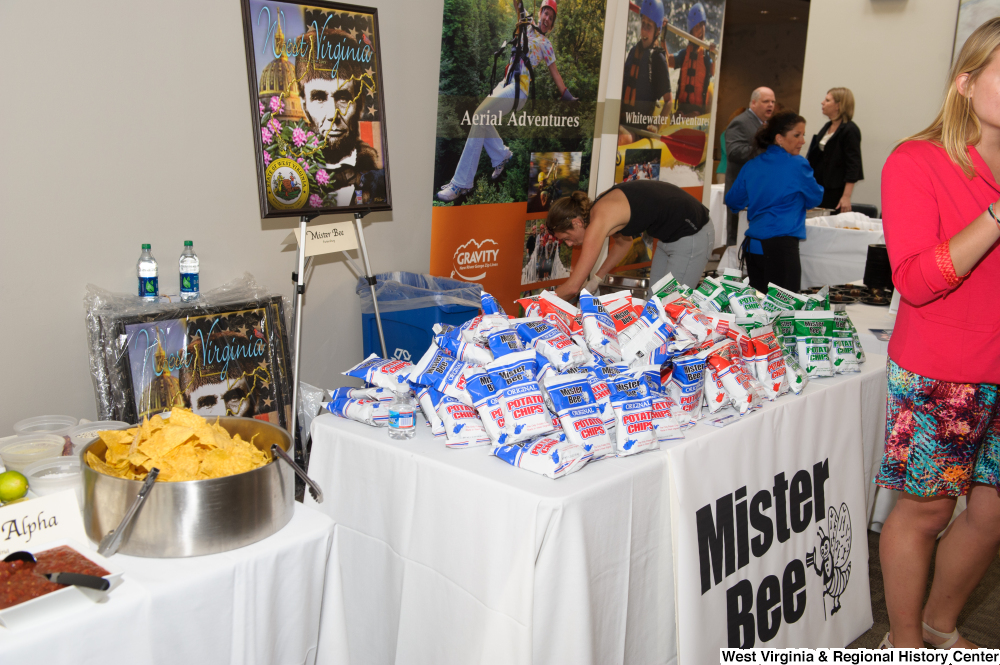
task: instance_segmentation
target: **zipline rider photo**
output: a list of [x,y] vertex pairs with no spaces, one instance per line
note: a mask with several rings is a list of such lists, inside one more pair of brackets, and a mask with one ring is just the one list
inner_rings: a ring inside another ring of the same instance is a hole
[[[652,260],[650,279],[651,285],[670,272],[682,284],[695,288],[703,274],[714,240],[714,228],[709,222],[709,211],[696,199],[673,184],[654,180],[636,180],[616,185],[602,194],[593,203],[581,190],[552,203],[546,222],[547,229],[556,239],[570,247],[581,245],[582,250],[569,278],[555,290],[557,295],[565,299],[576,299],[584,285],[590,293],[595,291],[599,283],[627,254],[635,238],[644,233],[659,241]],[[593,269],[606,238],[610,238],[607,258],[588,282],[588,277]]]

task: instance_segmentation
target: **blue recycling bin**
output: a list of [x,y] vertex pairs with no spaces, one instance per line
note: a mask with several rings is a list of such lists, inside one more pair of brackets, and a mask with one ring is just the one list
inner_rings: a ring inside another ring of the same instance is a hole
[[[407,272],[390,272],[376,275],[377,280],[376,291],[388,356],[416,363],[432,342],[434,323],[458,325],[476,316],[480,308],[481,286],[451,279]],[[356,291],[361,301],[363,345],[365,358],[372,353],[382,356],[371,291],[366,280],[362,277],[357,284]]]

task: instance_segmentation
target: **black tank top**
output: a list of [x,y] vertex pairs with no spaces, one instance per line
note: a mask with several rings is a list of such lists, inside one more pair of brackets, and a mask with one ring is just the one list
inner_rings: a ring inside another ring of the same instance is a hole
[[610,191],[618,189],[626,196],[630,209],[630,221],[618,232],[624,236],[637,237],[644,232],[664,243],[671,243],[698,232],[709,222],[709,211],[699,201],[676,185],[656,180],[635,180],[616,185],[602,194],[595,200],[595,204]]

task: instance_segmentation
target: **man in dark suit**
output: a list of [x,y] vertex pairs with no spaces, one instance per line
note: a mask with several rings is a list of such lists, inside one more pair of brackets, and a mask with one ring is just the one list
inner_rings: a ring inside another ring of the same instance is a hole
[[[728,160],[725,179],[725,193],[728,193],[744,164],[757,154],[757,150],[754,141],[754,137],[757,131],[773,114],[775,106],[775,97],[773,91],[766,87],[759,87],[752,92],[749,109],[732,120],[726,129],[726,155]],[[729,210],[727,218],[727,246],[736,246],[738,231],[738,210]]]

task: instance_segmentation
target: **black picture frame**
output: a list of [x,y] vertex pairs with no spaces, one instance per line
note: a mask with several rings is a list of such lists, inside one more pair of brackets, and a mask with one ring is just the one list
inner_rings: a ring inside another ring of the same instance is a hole
[[[143,392],[149,384],[135,385],[132,364],[137,352],[148,355],[148,346],[154,341],[147,337],[147,345],[140,351],[135,348],[136,331],[150,324],[178,323],[192,339],[191,326],[210,325],[208,338],[217,327],[218,333],[229,332],[228,326],[211,326],[214,321],[236,316],[241,324],[248,319],[261,321],[261,328],[255,338],[252,328],[242,332],[246,342],[262,341],[266,349],[261,355],[261,360],[240,357],[237,351],[216,353],[216,363],[187,363],[187,367],[207,367],[218,374],[219,358],[232,357],[226,364],[261,363],[260,370],[254,374],[254,379],[270,385],[254,388],[257,392],[251,396],[253,407],[249,417],[260,417],[287,429],[290,423],[291,405],[291,364],[281,295],[264,299],[243,301],[208,307],[193,308],[186,306],[166,307],[150,314],[123,317],[102,322],[102,326],[111,330],[118,341],[115,357],[109,367],[109,379],[119,388],[111,393],[112,402],[101,416],[132,423],[138,423],[141,417],[167,410],[173,405],[167,401],[157,404],[143,398]],[[274,408],[257,406],[258,400],[273,399]],[[175,377],[178,391],[185,391],[184,379]],[[163,358],[175,354],[175,348],[163,349]],[[232,336],[240,334],[234,329]],[[200,410],[192,404],[196,413]]]
[[[261,218],[382,211],[392,209],[383,82],[377,9],[334,2],[241,0]],[[259,46],[269,49],[258,63]],[[350,100],[337,97],[345,90]],[[343,104],[343,114],[333,110]]]

